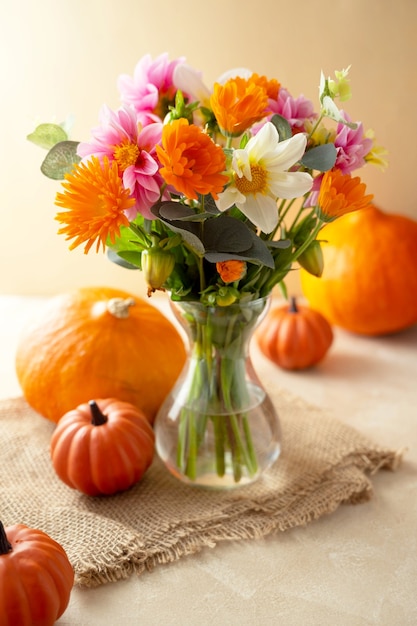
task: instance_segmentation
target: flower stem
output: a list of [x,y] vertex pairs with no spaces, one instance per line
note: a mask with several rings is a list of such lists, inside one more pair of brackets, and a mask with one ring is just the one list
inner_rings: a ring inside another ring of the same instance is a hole
[[[250,428],[246,407],[250,405],[250,397],[246,380],[246,356],[248,332],[255,322],[243,315],[240,311],[226,314],[224,310],[209,307],[203,308],[203,313],[187,313],[191,326],[194,345],[191,357],[188,385],[184,390],[183,405],[179,415],[177,455],[177,467],[192,481],[196,481],[200,472],[209,472],[210,454],[212,454],[214,471],[221,478],[226,474],[228,465],[230,465],[235,483],[239,482],[244,475],[254,476],[258,470],[257,456]],[[209,427],[213,434],[212,444],[209,443]],[[258,317],[258,312],[253,316],[253,320]]]

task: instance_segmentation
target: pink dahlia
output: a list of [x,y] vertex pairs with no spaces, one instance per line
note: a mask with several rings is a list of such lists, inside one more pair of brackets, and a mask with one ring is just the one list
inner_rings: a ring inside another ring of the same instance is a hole
[[[154,219],[150,209],[161,197],[161,188],[164,182],[159,173],[160,166],[156,153],[156,145],[161,142],[162,123],[155,123],[142,127],[138,122],[138,117],[133,109],[126,107],[114,112],[105,105],[100,112],[100,126],[92,130],[93,140],[89,143],[80,143],[78,147],[78,155],[84,159],[92,155],[97,156],[101,161],[106,156],[110,162],[117,161],[119,174],[123,181],[124,187],[130,190],[131,194],[135,199],[135,205],[126,211],[127,219],[132,220],[139,213],[147,219]],[[165,193],[163,197],[168,200],[169,195]]]
[[314,121],[317,117],[312,102],[302,95],[296,98],[293,97],[285,88],[281,87],[276,101],[269,99],[269,108],[273,114],[278,114],[285,118],[292,127],[293,133],[298,132],[305,132],[305,120]]
[[175,68],[186,60],[182,57],[170,62],[168,56],[165,52],[153,60],[150,54],[145,55],[136,65],[133,77],[123,74],[118,78],[118,86],[123,104],[134,107],[140,121],[143,125],[162,121],[168,112],[168,106],[174,104],[176,90],[173,77]]
[[[358,122],[355,129],[349,128],[346,124],[339,123],[337,127],[336,136],[334,143],[337,151],[336,163],[333,169],[338,169],[344,174],[348,174],[357,169],[365,165],[365,158],[372,148],[372,139],[365,137],[362,123]],[[351,121],[349,117],[345,112],[341,111],[342,116],[349,122]]]

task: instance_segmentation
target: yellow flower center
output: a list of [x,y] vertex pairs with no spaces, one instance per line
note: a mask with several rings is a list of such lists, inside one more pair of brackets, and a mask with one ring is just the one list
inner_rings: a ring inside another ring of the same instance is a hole
[[123,143],[115,147],[113,155],[121,171],[125,171],[129,166],[134,165],[137,161],[140,154],[140,150],[137,145],[129,142],[130,143]]
[[241,177],[235,176],[235,184],[238,190],[244,195],[260,193],[264,193],[267,186],[267,172],[262,166],[255,164],[250,165],[252,180],[250,180],[244,176]]

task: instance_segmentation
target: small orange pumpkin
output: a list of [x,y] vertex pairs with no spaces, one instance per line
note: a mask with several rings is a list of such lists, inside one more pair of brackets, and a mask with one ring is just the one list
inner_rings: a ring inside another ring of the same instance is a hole
[[16,354],[16,373],[26,400],[40,414],[56,422],[68,411],[93,397],[114,397],[136,405],[153,422],[158,409],[175,382],[185,362],[186,353],[183,340],[174,326],[157,308],[145,301],[126,292],[110,288],[81,288],[80,290],[51,298],[39,312],[27,325],[20,336]]
[[257,341],[261,351],[267,358],[283,369],[294,370],[304,369],[318,363],[325,356],[333,341],[333,331],[328,321],[318,312],[306,306],[298,305],[294,297],[289,304],[272,309],[261,324],[256,334]]
[[320,234],[324,263],[324,268],[321,278],[316,278],[301,268],[300,274],[302,290],[311,307],[323,314],[330,323],[356,333],[374,336],[396,332],[417,323],[417,222],[405,216],[385,213],[373,206],[364,210],[350,213],[325,226]]
[[140,480],[152,462],[154,451],[154,432],[144,414],[131,404],[110,398],[85,403],[66,413],[59,421],[51,437],[50,453],[53,466],[60,479],[69,486],[87,495],[110,495],[127,489]]
[[68,605],[74,581],[74,570],[63,547],[41,530],[33,529],[21,524],[5,527],[0,523],[0,626],[52,626],[64,612]]

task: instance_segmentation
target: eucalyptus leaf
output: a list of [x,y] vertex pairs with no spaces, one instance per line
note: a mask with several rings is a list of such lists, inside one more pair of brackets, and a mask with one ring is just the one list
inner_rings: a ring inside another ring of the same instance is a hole
[[240,260],[266,266],[272,269],[274,268],[274,262],[272,256],[266,247],[265,248],[259,247],[256,244],[246,251],[241,253],[219,252],[211,251],[205,253],[205,258],[210,262],[215,263],[230,260]]
[[203,241],[206,249],[210,251],[223,252],[234,252],[236,253],[243,252],[251,247],[252,243],[251,231],[244,223],[222,214],[219,218],[210,220],[205,223]]
[[199,200],[201,205],[204,209],[205,213],[209,213],[215,215],[219,214],[220,212],[212,196],[210,195],[203,196],[199,195]]
[[34,131],[27,136],[27,140],[42,148],[49,150],[58,143],[68,140],[68,135],[61,125],[50,123],[44,123],[37,126]]
[[[152,213],[164,223],[172,232],[179,233],[182,238],[195,253],[199,256],[204,256],[205,248],[200,236],[200,225],[189,219],[182,221],[182,217],[190,217],[196,215],[193,210],[179,203],[167,201],[158,203],[151,208]],[[165,215],[170,217],[163,217]]]
[[329,143],[327,144],[319,145],[306,152],[301,159],[301,163],[307,168],[312,170],[316,170],[324,172],[331,169],[335,164],[337,153],[336,149],[333,143]]
[[286,249],[290,247],[291,245],[291,240],[287,239],[279,239],[281,240],[277,240],[267,241],[266,244],[269,248],[280,249]]
[[128,262],[133,258],[137,258],[130,255],[137,255],[140,262],[140,253],[131,252],[127,251],[118,253],[111,249],[107,249],[107,255],[110,261],[124,268],[129,269],[136,270],[141,267],[139,263],[134,263]]
[[[175,221],[192,222],[200,222],[204,221],[213,217],[213,214],[209,212],[199,213],[195,213],[194,211],[190,214],[188,214],[181,217],[179,216],[175,218]],[[170,220],[174,220],[173,217],[164,216],[164,212],[161,211],[160,216]],[[170,214],[169,210],[167,214]]]
[[[182,222],[179,222],[174,223],[170,222],[166,224],[172,231],[180,234],[182,238],[195,253],[199,256],[203,256],[205,252],[204,245],[201,240],[196,233],[182,226]],[[191,226],[191,224],[188,225]]]
[[292,130],[290,125],[288,121],[282,116],[278,114],[274,114],[270,120],[276,128],[278,132],[279,136],[279,140],[280,142],[284,140],[288,139],[292,137]]
[[166,220],[190,219],[196,214],[194,210],[187,206],[183,204],[178,202],[169,201],[165,201],[157,204],[153,206],[152,212],[157,216]]
[[41,166],[41,170],[44,175],[55,180],[60,180],[64,179],[66,173],[70,172],[76,164],[80,162],[80,158],[77,154],[77,150],[78,142],[72,141],[62,141],[53,146],[49,151],[44,160]]
[[[270,251],[265,242],[261,239],[249,228],[245,224],[227,216],[223,216],[206,223],[203,240],[207,250],[204,256],[210,262],[216,262],[236,259],[261,264],[274,269],[274,260]],[[212,228],[216,222],[216,229]],[[206,232],[208,227],[209,233]]]
[[247,254],[251,257],[247,259],[254,262],[258,262],[267,267],[274,269],[275,266],[274,259],[266,243],[251,230],[249,230],[252,240],[252,245]]

